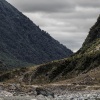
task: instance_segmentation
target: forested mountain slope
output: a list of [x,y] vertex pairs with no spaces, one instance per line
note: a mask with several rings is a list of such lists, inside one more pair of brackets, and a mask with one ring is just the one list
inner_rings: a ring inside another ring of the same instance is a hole
[[73,52],[69,49],[64,46],[54,39],[46,32],[40,29],[39,26],[35,25],[31,20],[24,15],[11,5],[7,2],[4,0],[0,0],[0,60],[4,62],[7,66],[14,67],[26,66],[29,64],[39,64],[50,61],[54,60],[59,59],[70,56]]

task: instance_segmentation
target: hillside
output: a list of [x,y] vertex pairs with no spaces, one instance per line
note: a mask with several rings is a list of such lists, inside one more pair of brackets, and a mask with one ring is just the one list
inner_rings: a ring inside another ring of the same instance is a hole
[[15,67],[27,66],[35,64],[39,64],[50,61],[64,58],[70,56],[73,52],[64,46],[54,39],[46,32],[40,29],[39,26],[35,25],[31,20],[24,15],[11,5],[7,2],[4,0],[0,0],[0,61],[4,63],[5,63],[6,66],[10,68]]
[[[19,82],[19,81],[26,84],[45,84],[54,82],[65,81],[65,79],[68,85],[68,82],[74,82],[84,84],[85,81],[85,84],[100,84],[100,77],[99,79],[100,73],[100,33],[99,29],[100,25],[99,19],[100,21],[100,17],[99,17],[96,23],[91,29],[88,36],[83,44],[82,48],[80,48],[78,52],[70,57],[61,60],[57,60],[47,63],[33,67],[28,68],[16,69],[12,71],[7,72],[0,75],[0,81],[11,82]],[[95,33],[95,38],[94,36]],[[16,77],[17,75],[17,79]],[[96,31],[97,30],[99,31]],[[22,80],[19,80],[20,79]]]
[[[28,73],[24,76],[24,80],[27,84],[26,79],[27,81],[30,77],[30,83],[33,84],[41,82],[42,83],[46,83],[55,82],[68,79],[74,78],[81,75],[81,76],[88,73],[90,71],[100,67],[100,29],[99,31],[100,27],[100,16],[94,26],[90,29],[89,35],[87,37],[84,43],[83,44],[82,48],[80,48],[78,52],[70,57],[68,58],[63,59],[61,60],[55,61],[42,65],[41,65],[34,70]],[[94,70],[95,74],[91,73],[95,76],[94,77],[92,76],[93,78],[98,80],[97,83],[99,83],[100,82],[100,78],[98,77],[100,74],[99,75],[100,70],[98,68],[98,75]]]
[[[100,77],[99,79],[100,73],[100,15],[95,24],[90,30],[89,34],[86,39],[82,46],[78,51],[78,52],[74,54],[68,58],[63,58],[65,59],[51,61],[51,62],[28,68],[15,69],[12,71],[8,71],[4,73],[0,74],[0,81],[13,82],[19,82],[19,79],[22,83],[29,84],[37,84],[57,82],[65,80],[69,80],[73,82],[75,81],[73,80],[78,80],[78,82],[80,81],[87,80],[91,80],[92,84],[95,83],[100,84]],[[89,79],[87,79],[86,80],[87,76],[89,76]]]

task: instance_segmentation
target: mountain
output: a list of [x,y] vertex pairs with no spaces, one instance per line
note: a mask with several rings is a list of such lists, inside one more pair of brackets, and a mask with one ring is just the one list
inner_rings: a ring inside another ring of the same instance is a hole
[[[24,68],[14,69],[10,71],[6,71],[2,73],[0,73],[0,81],[11,82],[18,82],[19,84],[19,81],[26,84],[45,84],[55,82],[66,81],[67,83],[71,82],[75,84],[76,81],[79,84],[87,85],[88,84],[99,84],[100,86],[100,15],[95,24],[90,30],[89,34],[85,40],[85,41],[80,49],[74,54],[67,58],[66,58],[59,60],[55,60],[51,62],[45,63],[40,65],[27,68],[27,67]],[[0,67],[5,66],[5,68],[7,67],[4,62],[3,64],[1,60],[0,62]],[[20,79],[22,80],[19,80]]]
[[4,0],[0,0],[0,61],[10,68],[15,67],[25,66],[33,64],[40,64],[45,62],[49,62],[50,61],[64,58],[69,56],[73,54],[73,52],[72,51],[61,44],[56,40],[51,37],[48,33],[40,29],[39,26],[35,25],[32,21],[20,12],[10,4]]
[[[89,34],[86,39],[84,43],[83,44],[82,48],[80,48],[78,52],[72,55],[71,57],[56,61],[52,61],[52,62],[41,65],[34,69],[31,68],[31,72],[29,69],[27,73],[28,74],[25,74],[23,78],[23,82],[27,83],[28,84],[33,84],[48,83],[60,81],[72,79],[71,81],[74,82],[76,80],[81,83],[83,82],[84,84],[83,80],[84,80],[86,84],[100,83],[100,77],[99,79],[100,73],[100,17],[99,17],[96,23],[90,30]],[[89,79],[86,78],[88,77]]]
[[100,16],[99,16],[96,23],[95,24],[90,30],[89,34],[86,39],[83,45],[88,45],[90,43],[94,42],[95,40],[100,38]]
[[[60,59],[62,60],[57,60],[47,63],[36,66],[31,67],[27,68],[16,69],[6,72],[6,71],[0,74],[0,81],[13,82],[19,82],[19,81],[26,84],[45,84],[55,82],[61,83],[59,82],[62,81],[67,82],[64,84],[70,84],[74,82],[74,84],[79,83],[77,84],[88,85],[99,84],[100,86],[100,29],[100,17],[99,17],[96,23],[90,30],[89,34],[86,39],[82,46],[77,53],[74,54],[68,58]],[[21,79],[23,80],[18,80]],[[1,63],[2,65],[2,62]]]

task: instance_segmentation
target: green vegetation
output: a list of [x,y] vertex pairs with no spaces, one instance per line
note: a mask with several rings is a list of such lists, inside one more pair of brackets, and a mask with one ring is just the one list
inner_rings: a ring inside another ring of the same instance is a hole
[[36,70],[31,73],[31,84],[40,83],[40,82],[43,83],[48,83],[52,82],[59,81],[67,79],[73,78],[81,74],[89,72],[91,70],[100,66],[100,32],[98,31],[97,30],[98,24],[100,27],[100,23],[98,20],[95,25],[92,27],[88,36],[82,47],[77,53],[66,59],[64,59],[56,61],[39,66]]
[[[2,29],[3,25],[4,24],[0,24],[1,25],[0,30],[0,34],[2,38],[0,40],[0,59],[2,60],[0,63],[0,67],[2,70],[8,68],[7,64],[8,65],[12,67],[12,64],[14,67],[17,66],[23,65],[19,63],[28,62],[23,64],[27,65],[28,64],[32,63],[42,63],[46,61],[48,61],[55,60],[51,62],[27,68],[16,69],[10,70],[4,70],[4,72],[1,72],[0,77],[0,81],[4,81],[17,82],[21,79],[20,82],[21,82],[27,84],[42,84],[60,81],[63,80],[74,78],[82,74],[88,73],[88,72],[92,70],[100,67],[100,20],[100,16],[98,19],[95,25],[91,28],[88,36],[83,44],[82,48],[79,51],[68,58],[63,59],[59,60],[54,59],[59,59],[69,55],[73,53],[58,42],[49,36],[48,34],[41,30],[28,19],[17,11],[17,15],[18,14],[17,16],[15,12],[14,13],[16,17],[12,18],[14,19],[8,22],[14,21],[12,22],[15,25],[11,25],[16,27],[12,27],[15,29],[10,29],[12,28],[7,26],[8,30]],[[100,84],[100,78],[97,77],[100,76],[100,72],[94,74],[95,77],[96,75],[96,81],[97,79]],[[25,25],[21,24],[23,23],[27,23]],[[8,26],[8,24],[10,23],[6,22]],[[5,61],[2,63],[3,59]],[[20,18],[21,20],[18,19]],[[5,19],[4,22],[6,21]],[[16,25],[17,22],[17,26]]]
[[[91,43],[90,43],[88,47],[87,46],[81,47],[84,49],[81,49],[75,54],[68,58],[63,59],[61,60],[57,60],[44,64],[34,67],[33,67],[18,69],[12,71],[12,70],[8,72],[4,73],[6,74],[1,74],[0,78],[2,82],[2,79],[7,81],[11,80],[11,79],[15,81],[17,79],[17,83],[18,81],[19,77],[23,77],[22,82],[26,84],[40,84],[44,83],[42,84],[48,83],[55,82],[68,79],[73,78],[79,75],[79,74],[86,73],[91,70],[95,68],[100,66],[100,50],[96,49],[100,43],[100,39],[96,39],[96,40]],[[24,70],[23,74],[20,73]],[[16,78],[16,74],[17,76],[18,78]],[[82,52],[85,51],[84,53]],[[98,81],[100,81],[99,79]]]

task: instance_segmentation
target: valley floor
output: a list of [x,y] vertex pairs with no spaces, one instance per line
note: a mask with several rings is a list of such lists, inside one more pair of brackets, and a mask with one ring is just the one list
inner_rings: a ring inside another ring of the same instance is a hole
[[[14,83],[10,83],[6,82],[0,83],[0,100],[100,100],[100,77],[99,79],[100,73],[100,67],[97,68],[92,70],[85,74],[86,73],[84,73],[80,75],[75,78],[70,79],[58,82],[50,83],[52,84],[40,85],[29,85]],[[40,95],[37,95],[36,87],[37,88],[39,88]],[[49,94],[53,94],[52,93],[54,94],[54,99],[52,95]],[[44,95],[46,94],[47,96]]]
[[51,96],[47,97],[43,96],[44,95],[34,96],[28,96],[30,95],[22,96],[9,96],[9,92],[8,95],[7,93],[5,97],[3,93],[3,97],[0,93],[1,97],[0,95],[0,100],[100,100],[100,91],[79,91],[75,92],[77,91],[71,92],[66,91],[66,93],[64,94],[59,95],[55,95],[55,98],[49,97]]
[[63,94],[62,96],[62,94],[58,96],[59,95],[55,95],[55,98],[49,97],[44,97],[43,95],[35,96],[37,97],[33,96],[27,96],[29,95],[25,96],[8,96],[10,97],[6,96],[2,96],[1,95],[0,100],[100,100],[100,91],[81,91],[77,92],[73,91],[75,92],[70,92],[66,91],[66,94]]
[[[34,85],[26,86],[28,91],[25,90],[25,85],[23,89],[19,90],[18,91],[18,84],[7,84],[9,85],[5,84],[7,85],[5,86],[0,85],[0,100],[100,100],[100,86],[92,85],[94,86],[80,85],[70,85],[72,84],[62,85],[54,84],[46,86],[36,86]],[[41,94],[40,95],[36,95],[36,91],[34,90],[38,87],[41,88],[41,87],[45,90],[43,91],[47,91],[47,92],[46,92],[48,96],[45,96]],[[54,93],[54,98],[50,95],[48,93],[48,90],[50,94],[50,92],[53,93]],[[15,87],[16,85],[17,89],[15,89],[14,85]]]

